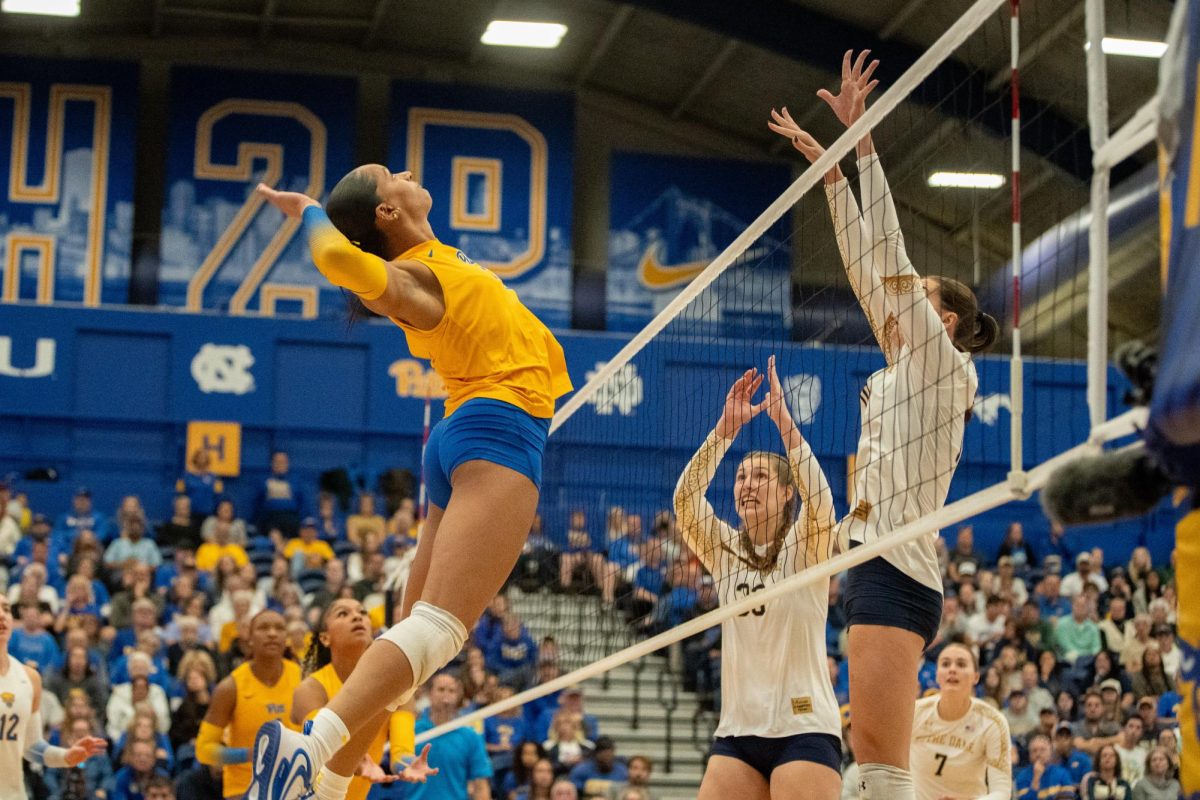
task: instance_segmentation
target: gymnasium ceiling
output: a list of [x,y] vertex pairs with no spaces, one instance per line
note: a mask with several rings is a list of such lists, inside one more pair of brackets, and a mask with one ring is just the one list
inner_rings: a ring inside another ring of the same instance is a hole
[[[63,55],[136,57],[161,61],[284,64],[291,68],[379,74],[415,79],[572,90],[589,119],[617,118],[643,126],[693,152],[737,157],[790,159],[794,154],[765,128],[767,109],[787,103],[801,123],[828,144],[840,130],[812,95],[818,87],[836,87],[840,53],[848,47],[869,47],[884,61],[879,73],[885,88],[970,5],[969,0],[519,0],[83,0],[83,16],[68,20],[5,14],[0,21],[0,51],[51,52]],[[934,190],[924,184],[933,168],[1008,172],[1007,99],[1009,44],[1007,17],[998,13],[927,86],[924,98],[909,100],[878,131],[910,242],[920,240],[916,263],[974,263],[980,284],[1005,265],[1010,255],[1009,188],[985,192]],[[1023,194],[1026,244],[1087,203],[1090,154],[1086,124],[1083,0],[1022,0],[1021,67],[1024,105]],[[1113,254],[1112,340],[1155,336],[1157,325],[1157,228],[1147,220]],[[1063,272],[1042,307],[1044,324],[1031,330],[1035,351],[1058,355],[1073,354],[1086,326],[1079,294],[1085,284]],[[1115,129],[1156,91],[1157,60],[1108,57],[1110,118]],[[559,49],[544,51],[480,46],[482,28],[494,18],[557,20],[570,28]],[[1107,33],[1128,38],[1164,39],[1171,8],[1169,0],[1108,0]],[[1148,147],[1114,173],[1114,185],[1153,159]],[[802,205],[801,220],[821,210]]]

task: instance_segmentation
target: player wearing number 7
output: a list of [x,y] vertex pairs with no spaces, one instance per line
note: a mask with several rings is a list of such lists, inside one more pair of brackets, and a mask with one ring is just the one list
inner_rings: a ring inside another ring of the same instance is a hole
[[27,800],[21,759],[50,768],[73,768],[92,756],[103,754],[108,744],[103,738],[85,737],[69,748],[51,746],[44,739],[40,704],[42,692],[41,678],[36,670],[10,657],[8,651],[13,625],[13,617],[8,598],[0,594],[0,776],[0,800]]
[[942,648],[937,660],[937,680],[939,692],[916,703],[909,763],[917,800],[1009,800],[1012,793],[1011,741],[1008,722],[999,711],[973,695],[979,676],[975,654],[965,644],[953,643]]
[[[787,408],[772,355],[766,376],[750,368],[730,388],[719,421],[684,469],[675,490],[674,507],[682,537],[715,579],[721,604],[727,604],[762,590],[830,557],[835,519],[832,491],[811,448],[802,437]],[[786,798],[834,799],[840,797],[840,715],[828,675],[825,635],[829,586],[826,578],[722,623],[722,711],[711,756],[699,793],[700,800],[782,800]],[[764,412],[779,430],[787,457],[765,451],[751,451],[739,462],[734,484],[734,503],[741,522],[736,530],[718,518],[705,496],[720,463],[745,424]],[[752,399],[766,377],[769,381],[768,395],[757,405]]]

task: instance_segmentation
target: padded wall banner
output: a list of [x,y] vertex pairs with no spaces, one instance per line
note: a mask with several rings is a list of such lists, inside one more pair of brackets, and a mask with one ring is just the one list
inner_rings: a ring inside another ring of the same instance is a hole
[[[791,183],[788,167],[738,161],[626,153],[611,154],[609,261],[607,276],[607,329],[617,331],[639,331],[726,247]],[[790,330],[790,248],[776,232],[789,229],[789,213],[743,255],[753,267],[739,268],[737,261],[716,280],[709,307],[689,309],[687,324],[710,335],[742,336],[775,335]]]
[[314,269],[298,220],[289,220],[252,193],[258,181],[321,198],[352,167],[356,109],[356,85],[354,79],[180,67],[171,71],[171,103],[166,190],[163,212],[159,303],[195,310],[220,310],[235,314],[337,316],[345,313],[343,296]]
[[138,72],[132,63],[0,58],[0,179],[8,186],[0,201],[0,301],[75,302],[91,306],[127,302],[132,242],[134,146]]
[[391,91],[389,165],[394,170],[409,169],[434,197],[429,220],[440,241],[453,245],[500,276],[543,321],[553,327],[569,327],[571,306],[573,98],[566,94],[396,83]]

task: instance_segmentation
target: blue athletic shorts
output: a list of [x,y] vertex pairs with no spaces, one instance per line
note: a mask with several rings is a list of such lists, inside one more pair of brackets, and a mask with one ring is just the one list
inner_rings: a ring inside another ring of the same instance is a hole
[[806,761],[826,766],[840,773],[842,755],[840,739],[834,735],[819,733],[807,733],[784,737],[730,736],[715,738],[711,754],[733,758],[752,766],[769,782],[771,774],[775,768],[794,761]]
[[450,479],[458,465],[473,460],[484,460],[510,468],[528,477],[540,491],[542,476],[542,461],[550,420],[538,418],[511,404],[498,400],[479,398],[469,400],[456,409],[451,416],[438,422],[432,429],[426,447],[423,468],[429,501],[445,510],[453,491]]
[[922,637],[926,648],[933,641],[940,625],[943,601],[942,594],[917,581],[881,557],[877,557],[849,570],[844,593],[844,601],[848,626],[863,624],[886,626],[912,631]]

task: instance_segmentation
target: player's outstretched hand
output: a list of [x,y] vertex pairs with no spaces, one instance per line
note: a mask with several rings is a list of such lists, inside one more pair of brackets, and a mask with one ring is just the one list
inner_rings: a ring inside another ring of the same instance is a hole
[[769,129],[789,139],[796,150],[803,154],[810,163],[815,161],[826,151],[813,136],[799,127],[785,106],[778,111],[771,109],[772,120],[768,122]]
[[429,766],[428,761],[431,745],[426,744],[420,754],[414,759],[404,764],[404,768],[398,776],[401,781],[409,783],[424,783],[428,778],[438,774],[439,770]]
[[759,407],[766,412],[768,417],[781,429],[791,426],[793,422],[786,404],[784,392],[776,368],[774,355],[769,357],[768,368],[768,393]]
[[835,95],[825,89],[818,90],[817,96],[828,104],[839,120],[848,127],[858,120],[865,111],[866,99],[878,84],[878,80],[872,80],[872,76],[880,63],[877,59],[865,64],[871,50],[862,50],[857,58],[853,58],[853,50],[847,50],[843,58],[839,93]]
[[299,218],[308,206],[320,206],[317,201],[301,193],[276,190],[260,182],[254,191],[290,218]]
[[64,758],[67,765],[71,767],[75,767],[89,758],[105,753],[107,746],[107,741],[102,738],[89,736],[79,740],[66,751]]
[[764,380],[764,376],[758,373],[757,368],[750,368],[741,377],[736,380],[728,391],[723,410],[716,427],[719,435],[727,439],[734,439],[741,427],[746,424],[763,409],[761,405],[756,406],[753,402],[753,396]]
[[389,784],[399,780],[399,776],[393,775],[387,772],[378,764],[368,756],[364,756],[360,764],[357,772],[358,776],[364,778],[372,784]]

